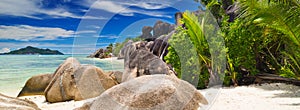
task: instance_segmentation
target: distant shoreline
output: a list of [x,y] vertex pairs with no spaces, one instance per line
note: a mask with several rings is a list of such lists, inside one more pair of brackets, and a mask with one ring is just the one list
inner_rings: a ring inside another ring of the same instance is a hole
[[25,54],[26,55],[64,55],[63,53],[57,50],[53,50],[46,48],[48,49],[43,49],[35,47],[29,46],[27,46],[27,47],[11,51],[6,53],[1,53],[4,54],[15,54],[20,55],[18,54],[23,55]]
[[[44,55],[42,56],[46,55],[44,56],[48,55],[46,56],[53,55],[62,55],[60,54],[6,54],[0,53],[0,55],[33,55],[31,56],[38,55]],[[89,55],[87,54],[62,54],[65,55],[72,55],[76,56]]]

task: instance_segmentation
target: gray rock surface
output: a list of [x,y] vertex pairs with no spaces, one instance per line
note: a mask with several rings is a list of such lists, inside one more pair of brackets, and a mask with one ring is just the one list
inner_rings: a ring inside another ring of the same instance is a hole
[[152,38],[151,30],[152,32],[153,28],[150,26],[144,26],[142,29],[142,35],[140,37],[145,39],[146,38]]
[[196,110],[203,104],[208,104],[207,100],[193,86],[187,82],[171,76],[165,75],[148,75],[146,76],[142,76],[129,81],[125,82],[113,87],[102,94],[93,101],[85,104],[77,110]]
[[128,52],[127,53],[124,60],[125,62],[124,68],[125,70],[122,77],[122,82],[124,82],[140,76],[146,75],[161,74],[166,74],[170,75],[171,73],[168,71],[170,70],[166,63],[150,52],[144,47]]
[[156,38],[160,37],[161,35],[165,35],[169,33],[175,29],[175,26],[165,22],[159,21],[157,21],[154,26],[153,29],[153,37]]
[[122,48],[119,53],[118,55],[118,59],[124,59],[125,58],[125,54],[126,50],[130,47],[129,46],[133,44],[133,41],[131,40],[129,40]]
[[169,44],[168,41],[172,36],[174,33],[174,31],[170,32],[169,34],[160,36],[160,37],[155,40],[152,45],[150,49],[150,52],[157,56],[161,59],[163,60],[163,57],[167,55],[168,51]]

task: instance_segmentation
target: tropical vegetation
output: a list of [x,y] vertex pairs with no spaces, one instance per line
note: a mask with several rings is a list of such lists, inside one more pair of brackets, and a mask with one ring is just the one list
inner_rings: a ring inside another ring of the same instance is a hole
[[[276,74],[285,77],[300,80],[300,0],[194,0],[206,4],[205,14],[197,15],[187,11],[183,13],[183,17],[181,21],[184,26],[178,27],[170,42],[169,54],[165,57],[166,62],[172,65],[179,76],[181,78],[196,84],[198,88],[204,88],[208,86],[218,84],[222,81],[226,85],[239,85],[243,84],[243,78],[249,76],[253,76],[260,73]],[[215,21],[210,18],[213,16]],[[212,14],[208,13],[209,10]]]

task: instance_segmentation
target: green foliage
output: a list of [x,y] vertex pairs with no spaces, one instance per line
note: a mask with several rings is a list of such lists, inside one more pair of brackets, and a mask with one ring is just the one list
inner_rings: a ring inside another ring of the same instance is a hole
[[169,52],[165,58],[166,62],[174,67],[176,72],[178,73],[178,77],[183,79],[187,81],[196,86],[198,85],[198,88],[205,88],[207,84],[204,84],[209,81],[208,80],[207,76],[209,76],[209,74],[207,70],[207,66],[210,61],[209,60],[211,59],[208,59],[207,55],[209,55],[208,50],[208,45],[206,41],[202,32],[197,30],[202,30],[202,27],[199,22],[197,17],[193,14],[189,12],[184,12],[182,21],[185,25],[187,29],[180,27],[177,28],[175,33],[169,41],[171,45],[168,49]]
[[[260,53],[264,55],[259,57],[265,57],[265,60],[258,60],[268,65],[267,69],[272,67],[275,73],[284,74],[289,74],[282,76],[292,77],[299,76],[300,69],[299,67],[300,59],[299,61],[300,33],[300,26],[299,28],[300,20],[300,4],[299,0],[240,0],[240,7],[241,5],[240,14],[240,19],[244,24],[248,24],[257,28],[258,29],[247,29],[257,32],[261,32],[256,36],[261,36],[262,42],[264,46],[263,48],[258,48]],[[268,39],[262,39],[267,38]]]
[[234,22],[230,23],[226,22],[228,18],[224,17],[222,24],[222,30],[225,36],[226,46],[228,49],[228,60],[227,75],[224,77],[228,79],[232,78],[232,82],[233,82],[240,77],[240,74],[234,74],[232,73],[240,72],[242,68],[247,69],[253,76],[257,73],[267,73],[278,74],[282,76],[292,78],[296,78],[300,76],[300,68],[299,66],[300,62],[300,58],[299,54],[300,49],[299,41],[300,43],[300,26],[299,28],[300,20],[300,15],[299,0],[239,0],[238,18],[236,18]]
[[280,76],[288,78],[297,78],[297,77],[294,72],[290,69],[290,66],[289,68],[287,64],[286,66],[281,68],[279,72]]
[[225,57],[226,50],[224,44],[221,43],[222,37],[220,36],[218,37],[219,33],[215,27],[215,24],[211,23],[212,22],[206,14],[199,22],[199,17],[187,11],[183,13],[183,17],[181,21],[185,24],[185,28],[179,27],[177,28],[175,33],[169,41],[172,46],[168,48],[169,52],[165,58],[166,62],[174,67],[176,72],[179,74],[179,77],[193,84],[199,88],[206,88],[208,85],[208,83],[213,84],[218,84],[220,80],[219,73],[223,73],[221,72],[224,71],[225,65],[222,65],[222,62],[225,63],[226,55]]
[[120,51],[124,45],[124,43],[115,43],[114,47],[112,52],[114,56],[118,56],[118,55]]
[[[226,52],[227,56],[225,76],[219,75],[224,78],[224,85],[238,84],[239,78],[244,77],[241,73],[241,71],[246,71],[252,73],[249,75],[254,75],[258,73],[265,73],[278,74],[284,77],[299,79],[300,75],[300,17],[300,0],[237,0],[238,10],[236,11],[237,17],[233,22],[228,23],[229,16],[225,14],[226,7],[233,3],[233,0],[223,0],[219,1],[215,0],[193,0],[195,1],[204,3],[207,6],[206,9],[210,10],[213,15],[221,27],[222,32],[214,32],[215,34],[208,33],[213,31],[206,31],[209,30],[214,30],[207,19],[207,15],[203,15],[203,19],[198,23],[201,24],[200,29],[196,24],[188,25],[192,23],[189,19],[183,20],[187,27],[187,34],[196,48],[200,65],[206,65],[205,69],[201,68],[201,75],[206,69],[210,76],[217,71],[221,71],[222,66],[218,67],[216,63],[224,61],[224,56],[213,56],[215,55]],[[211,37],[206,38],[208,43],[198,43],[203,41],[204,37],[200,36],[223,36],[226,44],[226,48],[219,46],[211,47],[211,45],[217,45],[221,42],[218,38]],[[197,30],[201,30],[202,34],[197,34]],[[209,45],[209,52],[207,52],[205,48]],[[190,19],[193,21],[198,22],[197,19]],[[192,37],[197,35],[197,38]]]
[[113,44],[111,42],[106,48],[106,49],[108,52],[106,53],[112,53],[113,51]]
[[228,53],[229,57],[232,61],[233,65],[237,66],[237,68],[241,67],[246,68],[252,73],[257,73],[256,66],[255,68],[256,62],[256,54],[258,58],[260,50],[267,44],[261,43],[268,40],[266,39],[268,38],[260,36],[263,34],[259,31],[256,30],[261,28],[246,23],[238,19],[233,23],[229,25],[230,29],[226,34],[225,40],[226,44],[226,46],[228,49]]

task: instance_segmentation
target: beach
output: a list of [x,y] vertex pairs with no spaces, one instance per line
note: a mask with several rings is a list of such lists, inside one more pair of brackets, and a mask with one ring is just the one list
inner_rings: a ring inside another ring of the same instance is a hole
[[225,87],[221,88],[218,95],[211,105],[210,104],[209,110],[299,110],[300,108],[300,87],[292,85],[280,83],[273,83],[271,84],[253,85],[247,86],[229,87]]
[[[268,109],[277,110],[293,110],[300,109],[300,87],[292,85],[280,83],[273,83],[271,84],[254,85],[244,86],[231,87],[213,88],[204,89],[202,90],[197,90],[206,97],[209,101],[209,105],[204,106],[201,110],[238,110],[270,110]],[[40,65],[35,65],[35,67],[25,68],[35,73],[22,75],[23,74],[16,74],[13,76],[6,75],[6,77],[11,80],[2,81],[1,92],[2,93],[9,96],[16,97],[17,95],[25,84],[26,80],[33,75],[38,74]],[[40,109],[45,110],[53,110],[62,109],[69,110],[80,107],[86,102],[93,100],[93,98],[85,100],[79,101],[74,101],[74,100],[63,102],[54,103],[50,103],[45,101],[45,97],[41,95],[37,95],[33,96],[24,96],[18,98],[30,100],[37,104]],[[123,60],[119,60],[115,57],[103,59],[89,58],[85,58],[85,55],[80,57],[76,57],[84,64],[94,64],[106,71],[114,70],[116,69],[122,71],[123,67]],[[45,69],[42,73],[49,73],[54,72],[60,63],[64,61],[63,59],[70,56],[54,56],[50,57],[55,60],[52,61],[53,64],[47,68],[41,63],[48,63],[39,61],[44,59],[34,59],[37,61],[30,61],[33,63],[39,62]],[[9,72],[10,70],[12,74],[17,69],[7,69],[4,71]],[[38,58],[38,56],[27,56],[27,60],[29,58],[31,59]],[[17,59],[24,60],[25,56],[18,56]],[[22,62],[14,65],[20,66],[26,63]],[[16,68],[20,71],[24,68]],[[2,72],[2,77],[6,74]],[[18,77],[17,78],[13,80],[14,77]]]
[[[296,110],[300,109],[300,87],[287,84],[279,83],[274,83],[272,84],[252,85],[248,86],[228,87],[224,87],[219,89],[218,93],[214,101],[210,102],[211,103],[200,110]],[[41,109],[46,110],[54,110],[61,109],[70,110],[82,106],[86,102],[90,101],[91,99],[80,101],[71,101],[55,103],[51,104],[45,101],[44,96],[39,95],[37,96],[25,96],[19,98],[31,100],[36,103]],[[210,89],[199,90],[200,94],[201,93],[208,98],[207,91],[212,90]]]

